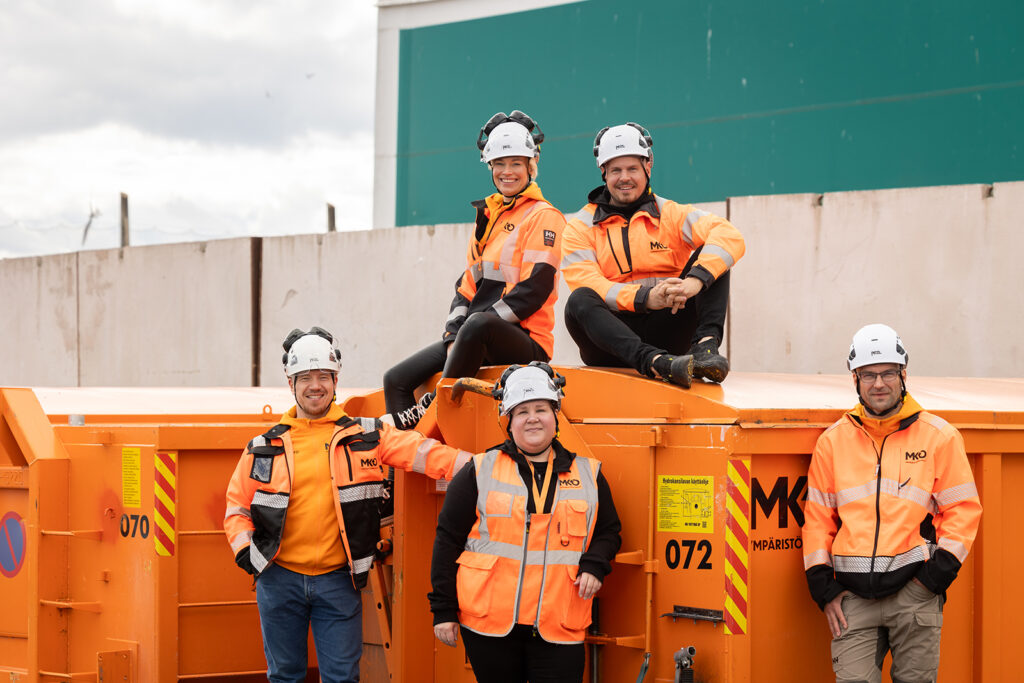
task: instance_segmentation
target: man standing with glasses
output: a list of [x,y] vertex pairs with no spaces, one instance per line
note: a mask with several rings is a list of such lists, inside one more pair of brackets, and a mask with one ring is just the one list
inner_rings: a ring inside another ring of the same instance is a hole
[[892,651],[892,681],[936,681],[939,662],[939,648],[945,592],[957,575],[976,536],[982,509],[961,434],[945,420],[925,411],[906,391],[907,351],[896,332],[884,324],[863,326],[854,336],[847,362],[861,403],[819,436],[810,464],[803,536],[804,565],[811,595],[824,612],[832,635],[831,656],[837,682],[880,681],[885,653]]

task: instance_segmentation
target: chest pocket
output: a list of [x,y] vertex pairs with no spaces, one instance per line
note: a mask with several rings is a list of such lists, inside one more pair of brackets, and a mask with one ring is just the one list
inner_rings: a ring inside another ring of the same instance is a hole
[[366,432],[348,437],[341,442],[352,452],[362,452],[374,450],[379,445],[380,435],[379,431],[375,430],[371,432]]
[[275,458],[284,454],[284,450],[283,446],[273,445],[265,445],[252,448],[253,462],[249,477],[264,484],[270,483],[272,476]]

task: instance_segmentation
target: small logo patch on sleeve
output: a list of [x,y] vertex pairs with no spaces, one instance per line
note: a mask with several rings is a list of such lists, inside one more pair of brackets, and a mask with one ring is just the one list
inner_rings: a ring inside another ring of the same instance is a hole
[[544,230],[543,237],[544,242],[545,246],[554,246],[556,235],[555,231],[549,230]]

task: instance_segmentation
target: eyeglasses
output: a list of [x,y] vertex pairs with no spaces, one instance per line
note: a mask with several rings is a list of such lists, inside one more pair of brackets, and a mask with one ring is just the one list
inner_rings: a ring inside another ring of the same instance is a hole
[[891,383],[897,379],[900,375],[900,371],[891,369],[879,373],[867,371],[864,371],[857,374],[859,380],[870,385],[875,383],[876,379],[880,376],[885,383]]

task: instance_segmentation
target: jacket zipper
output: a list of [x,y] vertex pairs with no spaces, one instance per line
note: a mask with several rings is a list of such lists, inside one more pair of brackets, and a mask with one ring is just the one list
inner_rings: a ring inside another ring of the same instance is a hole
[[876,498],[875,503],[876,521],[873,546],[871,560],[871,568],[869,576],[869,586],[873,594],[875,589],[876,579],[875,563],[877,550],[877,546],[880,533],[880,486],[881,478],[880,474],[882,458],[885,443],[889,435],[885,435],[880,448],[876,450],[877,460],[875,478],[876,476]]

